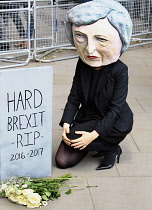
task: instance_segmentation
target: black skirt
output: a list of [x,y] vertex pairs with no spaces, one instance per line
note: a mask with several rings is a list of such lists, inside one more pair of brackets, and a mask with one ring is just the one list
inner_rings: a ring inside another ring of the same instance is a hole
[[[122,132],[117,130],[113,128],[110,134],[106,136],[103,138],[100,136],[97,138],[87,146],[84,150],[87,151],[108,151],[113,149],[113,147],[117,146],[120,142],[124,140],[126,136],[131,130],[127,132]],[[95,128],[99,120],[89,120],[91,121],[81,122],[83,123],[78,122],[74,122],[71,128],[70,129],[70,133],[68,134],[67,135],[68,138],[72,140],[72,139],[76,139],[80,137],[81,136],[80,134],[76,134],[75,131],[81,131],[92,132]]]

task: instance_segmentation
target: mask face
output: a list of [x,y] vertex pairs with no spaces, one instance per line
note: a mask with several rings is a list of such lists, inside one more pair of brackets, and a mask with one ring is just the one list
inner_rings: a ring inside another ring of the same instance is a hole
[[101,19],[94,23],[89,25],[85,25],[78,27],[74,25],[72,27],[73,37],[75,46],[77,50],[78,54],[84,63],[85,63],[92,67],[100,67],[115,62],[119,59],[122,46],[122,43],[120,39],[119,35],[117,31],[109,22],[107,18],[103,19]]

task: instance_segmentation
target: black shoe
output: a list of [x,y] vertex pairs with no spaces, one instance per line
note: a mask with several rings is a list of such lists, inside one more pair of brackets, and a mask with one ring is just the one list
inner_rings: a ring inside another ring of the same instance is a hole
[[115,162],[119,163],[119,159],[122,152],[122,148],[121,150],[120,146],[117,146],[115,150],[108,152],[106,152],[105,156],[101,163],[96,169],[96,170],[100,170],[109,169],[113,167],[115,163]]
[[92,157],[98,157],[105,156],[106,152],[102,151],[98,151],[97,153],[96,151],[93,155],[92,153]]

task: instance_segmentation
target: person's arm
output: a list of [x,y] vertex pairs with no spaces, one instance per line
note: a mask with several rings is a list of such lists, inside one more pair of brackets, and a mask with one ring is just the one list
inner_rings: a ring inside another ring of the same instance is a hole
[[63,123],[69,123],[67,124],[71,125],[76,114],[79,108],[81,102],[79,94],[79,90],[78,90],[80,86],[80,80],[79,65],[79,61],[76,68],[75,76],[74,74],[74,76],[72,85],[69,96],[68,97],[67,103],[66,103],[62,118],[59,124],[61,126],[63,126]]
[[75,148],[73,149],[78,149],[82,150],[83,149],[98,137],[100,135],[94,130],[91,132],[81,131],[77,131],[74,133],[79,134],[82,136],[78,138],[74,140],[72,140],[70,141],[71,145],[71,147]]
[[62,134],[62,139],[68,146],[72,146],[71,145],[70,139],[68,139],[67,134],[68,133],[70,132],[70,125],[67,123],[63,123]]
[[124,65],[123,68],[120,68],[119,66],[119,70],[117,70],[114,77],[115,81],[115,85],[113,95],[110,103],[109,108],[103,119],[98,123],[95,129],[96,132],[100,134],[99,135],[103,137],[107,135],[111,132],[111,128],[112,129],[114,124],[119,118],[121,114],[121,110],[126,101],[126,99],[128,91],[128,69],[126,65]]

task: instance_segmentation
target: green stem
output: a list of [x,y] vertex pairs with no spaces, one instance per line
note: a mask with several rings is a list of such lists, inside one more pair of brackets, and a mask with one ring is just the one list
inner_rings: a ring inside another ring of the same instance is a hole
[[65,187],[78,187],[78,185],[64,185],[60,186],[64,188]]
[[[83,190],[87,188],[80,188],[78,189],[72,189],[72,191],[75,190]],[[62,191],[68,191],[66,190],[59,190]]]

